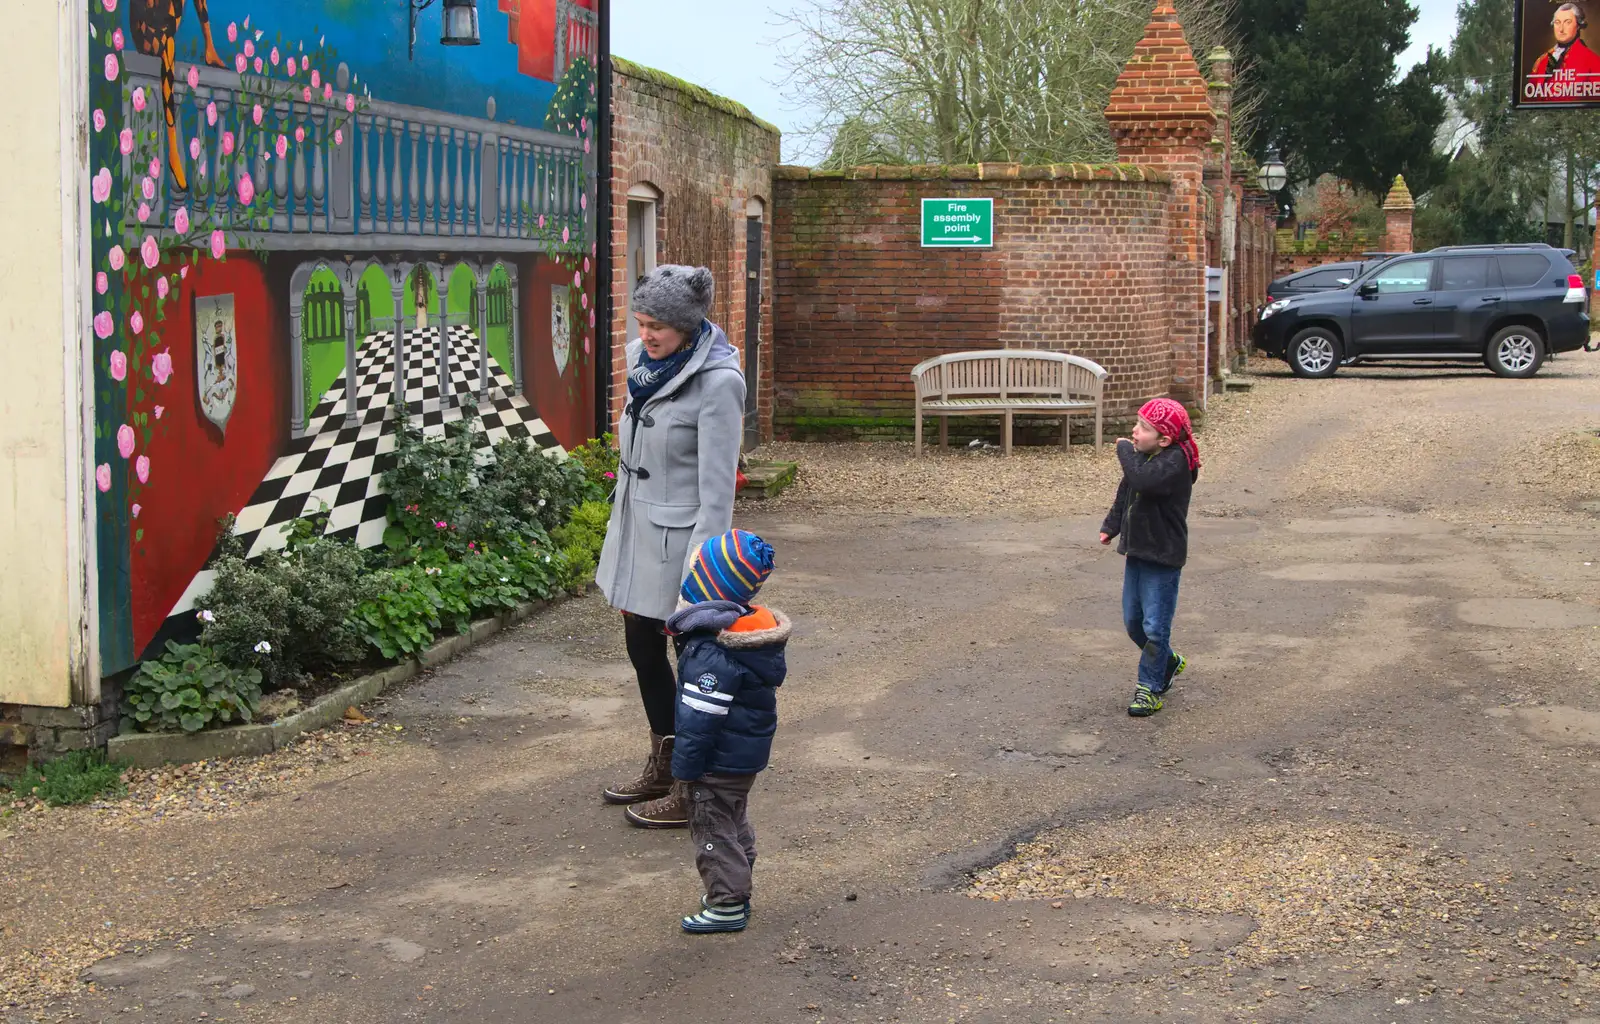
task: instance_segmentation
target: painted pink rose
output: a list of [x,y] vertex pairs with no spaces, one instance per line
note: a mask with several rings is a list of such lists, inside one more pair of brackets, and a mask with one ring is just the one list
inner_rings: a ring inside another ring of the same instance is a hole
[[342,129],[336,129],[334,133],[334,138],[336,146],[342,146],[344,135]]
[[142,87],[134,89],[132,95],[132,103],[135,111],[142,112],[146,109],[147,101],[145,91]]
[[323,90],[323,97],[325,101],[331,101],[333,98],[333,91],[332,82],[324,83]]
[[116,436],[118,453],[122,458],[127,459],[131,457],[135,448],[135,436],[132,427],[127,424],[123,424],[118,429]]
[[294,134],[296,143],[303,143],[305,138],[305,131],[303,127],[297,127]]
[[240,175],[237,187],[237,195],[240,203],[245,206],[252,205],[256,194],[251,174],[246,173]]
[[589,310],[589,325],[592,330],[596,325],[596,315],[594,310]]
[[102,0],[102,7],[108,12],[114,12],[117,7],[117,0]]
[[292,78],[297,74],[298,68],[296,58],[291,56],[288,60],[286,65],[287,75]]
[[346,96],[345,105],[347,112],[354,112],[356,108],[356,96],[352,93]]
[[92,178],[91,189],[92,198],[95,203],[103,203],[109,198],[112,187],[112,178],[109,168],[103,168]]
[[140,455],[135,463],[135,470],[137,478],[141,484],[148,483],[150,475],[150,461],[148,457]]
[[192,159],[198,160],[200,153],[200,143],[198,138],[193,138],[190,140],[189,151]]
[[154,198],[156,189],[154,181],[149,177],[144,177],[141,182],[141,191],[145,199],[150,200]]
[[253,105],[251,114],[253,123],[258,126],[262,123],[263,115],[263,107],[258,103]]
[[209,102],[206,108],[206,116],[208,125],[214,126],[217,122],[218,110],[215,102]]
[[160,179],[162,168],[159,158],[152,158],[147,168],[149,177],[153,179]]
[[161,254],[159,245],[154,235],[147,235],[141,245],[140,250],[141,256],[147,268],[153,269],[159,263]]
[[187,234],[191,226],[191,220],[187,207],[179,207],[174,218],[174,228],[180,234]]
[[120,27],[113,31],[111,40],[113,49],[118,52],[122,51],[125,45],[125,37]]
[[141,505],[135,502],[130,509],[131,516],[135,519],[139,518],[142,511]]
[[305,102],[310,102],[312,97],[312,91],[310,87],[303,88],[302,97]]
[[277,138],[275,146],[276,153],[279,159],[285,158],[288,150],[288,138],[284,135],[280,134]]
[[279,64],[281,55],[277,47],[273,47],[270,53],[270,61],[273,66],[277,66]]
[[161,405],[156,405],[154,408],[154,416],[158,421],[164,416],[165,407]]
[[191,65],[187,74],[186,80],[191,89],[198,88],[199,82],[199,74],[197,66]]
[[103,131],[106,126],[107,122],[103,109],[97,108],[93,111],[92,120],[96,133]]
[[587,154],[591,151],[591,144],[589,139],[585,137],[583,145],[584,152]]
[[234,134],[230,131],[224,131],[222,135],[222,148],[224,155],[230,155],[234,152],[235,139]]
[[573,278],[573,286],[581,288],[582,281],[580,272],[574,271]]
[[129,325],[131,331],[136,334],[141,333],[144,325],[144,321],[141,311],[135,310],[130,314]]
[[243,49],[245,56],[250,57],[255,57],[255,45],[253,40],[246,39]]
[[568,243],[570,240],[570,229],[567,227],[563,227],[562,238],[563,243]]
[[180,280],[188,278],[189,266],[185,265],[179,268],[179,276]]
[[114,321],[110,311],[103,311],[94,316],[93,327],[96,335],[99,339],[104,340],[110,337],[114,330]]
[[587,193],[582,193],[580,196],[580,207],[586,210],[588,205],[587,198]]
[[170,281],[166,276],[162,276],[157,281],[156,288],[158,299],[164,300],[170,292]]
[[580,304],[582,308],[587,309],[588,307],[588,297],[587,292],[580,293]]
[[230,42],[236,42],[238,37],[238,28],[237,23],[229,23],[227,30],[227,37]]
[[148,221],[151,213],[148,203],[141,202],[136,212],[137,218],[141,224]]
[[225,237],[223,230],[217,229],[212,232],[210,240],[210,251],[214,259],[221,259],[225,256],[226,249]]
[[587,356],[590,352],[591,348],[591,341],[589,336],[585,334],[584,343],[584,351]]
[[312,88],[320,88],[322,84],[321,79],[320,71],[314,70],[311,73],[310,83]]
[[546,219],[544,215],[540,214],[538,221],[538,225],[540,229],[544,228],[546,223]]
[[95,286],[97,294],[105,295],[109,288],[109,278],[105,272],[101,271],[96,273]]
[[125,253],[120,244],[112,247],[108,254],[108,260],[111,271],[121,271],[125,263]]
[[115,81],[118,77],[120,65],[116,54],[107,54],[104,60],[104,74],[107,81]]
[[173,374],[173,365],[169,350],[164,349],[153,357],[151,367],[151,372],[158,384],[165,385]]
[[242,54],[236,54],[234,64],[237,74],[244,74],[248,66],[247,58]]
[[95,474],[96,486],[101,493],[110,492],[112,481],[110,468],[108,464],[101,464],[96,467]]
[[258,75],[263,73],[264,69],[264,66],[262,58],[258,56],[253,60],[253,69]]

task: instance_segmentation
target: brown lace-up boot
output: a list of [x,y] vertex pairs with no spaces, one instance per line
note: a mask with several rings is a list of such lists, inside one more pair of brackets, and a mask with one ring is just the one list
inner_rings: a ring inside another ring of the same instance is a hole
[[668,735],[659,735],[652,733],[650,754],[639,777],[626,783],[607,788],[603,794],[605,801],[614,804],[632,804],[668,795],[672,787],[671,761],[675,737]]
[[624,812],[626,819],[635,826],[654,829],[686,828],[688,824],[688,805],[687,788],[682,782],[672,781],[668,794],[657,799],[628,806]]

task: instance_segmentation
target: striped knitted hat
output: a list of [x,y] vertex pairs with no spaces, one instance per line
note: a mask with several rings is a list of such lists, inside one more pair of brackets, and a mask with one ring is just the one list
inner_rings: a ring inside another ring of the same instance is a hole
[[690,604],[721,600],[731,601],[747,606],[770,575],[774,565],[774,551],[764,540],[752,533],[735,529],[705,542],[696,553],[688,577],[681,588],[681,597]]

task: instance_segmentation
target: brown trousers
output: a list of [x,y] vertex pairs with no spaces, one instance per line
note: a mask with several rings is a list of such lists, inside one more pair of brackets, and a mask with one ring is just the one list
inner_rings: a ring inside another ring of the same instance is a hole
[[702,879],[708,901],[714,904],[743,903],[751,897],[753,868],[756,858],[755,834],[747,815],[748,796],[756,776],[708,775],[687,785],[689,800],[689,828],[696,850],[696,866]]

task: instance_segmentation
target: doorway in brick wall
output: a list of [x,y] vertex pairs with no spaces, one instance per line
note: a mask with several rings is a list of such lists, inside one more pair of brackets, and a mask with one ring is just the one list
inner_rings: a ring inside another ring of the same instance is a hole
[[752,199],[747,202],[747,250],[745,320],[744,367],[747,391],[745,410],[745,450],[753,450],[761,444],[759,401],[761,373],[760,349],[762,258],[763,243],[764,205],[760,199]]

